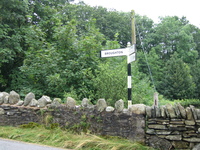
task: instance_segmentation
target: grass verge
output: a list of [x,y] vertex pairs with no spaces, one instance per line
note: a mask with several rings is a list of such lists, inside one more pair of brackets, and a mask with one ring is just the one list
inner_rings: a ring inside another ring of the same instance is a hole
[[58,127],[54,129],[47,129],[43,126],[37,125],[39,126],[29,127],[25,126],[27,127],[22,126],[20,127],[0,126],[0,137],[8,139],[10,139],[27,142],[31,143],[35,143],[45,145],[69,149],[82,150],[135,150],[153,150],[152,148],[148,147],[145,146],[138,143],[133,143],[128,140],[122,138],[116,137],[108,137],[110,136],[102,137],[90,134],[83,133],[79,134],[72,133],[71,131],[63,130]]

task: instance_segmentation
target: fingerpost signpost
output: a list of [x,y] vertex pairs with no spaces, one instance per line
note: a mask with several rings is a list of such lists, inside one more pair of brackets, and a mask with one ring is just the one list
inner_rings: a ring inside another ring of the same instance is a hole
[[127,80],[128,94],[128,109],[132,104],[132,89],[131,72],[131,62],[135,61],[136,59],[136,46],[135,29],[135,13],[132,9],[131,14],[131,38],[132,36],[131,43],[133,45],[130,45],[130,41],[127,45],[127,48],[117,49],[107,50],[103,50],[100,52],[100,56],[101,58],[110,57],[123,56],[127,56],[127,64],[128,62],[127,68],[128,76]]

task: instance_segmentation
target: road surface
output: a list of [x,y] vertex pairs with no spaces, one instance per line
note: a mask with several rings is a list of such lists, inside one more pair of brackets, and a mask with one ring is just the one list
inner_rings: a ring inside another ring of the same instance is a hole
[[0,150],[64,150],[64,149],[52,147],[46,146],[35,144],[33,144],[22,142],[11,140],[4,139],[0,138]]

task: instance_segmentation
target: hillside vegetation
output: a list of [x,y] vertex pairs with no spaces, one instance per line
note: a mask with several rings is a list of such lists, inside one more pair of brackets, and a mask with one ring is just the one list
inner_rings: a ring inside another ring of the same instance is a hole
[[[94,7],[89,6],[81,2],[78,4],[72,4],[73,0],[0,0],[0,91],[9,91],[14,90],[23,96],[32,91],[38,98],[45,95],[62,98],[70,96],[77,100],[81,100],[87,96],[94,104],[98,98],[104,98],[109,101],[110,105],[114,104],[119,99],[127,100],[127,63],[126,57],[104,58],[100,58],[99,51],[108,49],[124,48],[131,39],[131,28],[130,13],[126,12],[119,12],[115,10],[109,10],[100,6]],[[186,99],[195,99],[197,104],[200,98],[200,28],[190,24],[186,17],[168,16],[160,19],[160,23],[156,24],[149,17],[136,15],[137,49],[137,61],[132,63],[132,95],[133,103],[143,103],[147,105],[152,105],[153,93],[157,91],[160,95],[159,99],[177,100]],[[149,68],[150,68],[153,77],[150,77]]]

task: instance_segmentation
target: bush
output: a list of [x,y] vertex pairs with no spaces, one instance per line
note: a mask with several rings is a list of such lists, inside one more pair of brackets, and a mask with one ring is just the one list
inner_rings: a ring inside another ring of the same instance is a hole
[[[99,65],[99,69],[97,77],[93,80],[95,87],[97,90],[96,94],[96,98],[105,98],[109,103],[109,105],[114,105],[117,100],[122,99],[125,101],[125,105],[127,105],[127,62],[126,58],[122,57],[117,57],[113,58],[107,58],[106,62],[102,63]],[[153,99],[154,91],[150,84],[148,78],[143,75],[138,71],[137,62],[132,63],[132,100],[134,104],[138,103],[142,103],[148,105],[152,105],[153,103]]]
[[200,100],[198,99],[185,99],[181,100],[176,100],[173,102],[178,103],[179,103],[183,106],[186,107],[190,107],[188,106],[192,105],[197,108],[200,108]]

